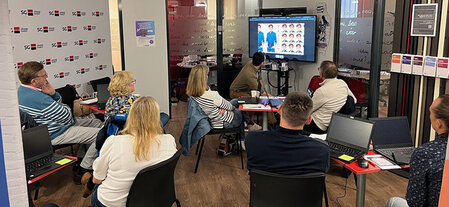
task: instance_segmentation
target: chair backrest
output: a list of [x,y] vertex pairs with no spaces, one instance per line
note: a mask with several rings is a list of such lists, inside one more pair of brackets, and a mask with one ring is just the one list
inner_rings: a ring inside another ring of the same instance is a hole
[[76,90],[72,85],[68,84],[66,86],[56,89],[55,90],[61,95],[62,99],[62,103],[66,104],[67,105],[71,108],[72,114],[73,114],[74,101],[79,98],[79,96]]
[[148,206],[171,207],[176,199],[174,181],[174,173],[178,159],[183,151],[181,147],[172,157],[167,160],[152,166],[142,169],[137,175],[132,184],[128,195],[127,200],[126,206],[131,207],[144,207]]
[[99,151],[101,150],[102,146],[108,137],[113,135],[117,135],[118,131],[124,129],[124,128],[126,121],[127,114],[116,114],[115,116],[111,116],[106,119],[103,126],[97,134],[96,143],[95,148]]
[[357,104],[361,104],[366,102],[367,100],[367,93],[368,89],[366,84],[362,81],[364,80],[349,78],[342,78],[347,84],[349,88],[357,99]]
[[103,78],[92,80],[91,79],[90,83],[95,93],[96,91],[97,93],[97,85],[100,84],[109,84],[111,79],[109,77],[105,77]]
[[308,90],[312,93],[310,94],[308,95],[310,95],[314,94],[313,93],[314,92],[320,87],[320,83],[323,82],[323,79],[320,78],[320,76],[316,75],[317,76],[313,76],[310,81],[308,86]]
[[313,173],[301,175],[281,175],[258,170],[251,170],[250,175],[250,207],[269,207],[273,206],[292,207],[302,206],[313,207],[322,207],[322,203],[325,183],[325,173]]

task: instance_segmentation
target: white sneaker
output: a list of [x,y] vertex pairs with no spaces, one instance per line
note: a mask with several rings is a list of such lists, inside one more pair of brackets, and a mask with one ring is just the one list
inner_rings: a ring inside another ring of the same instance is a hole
[[262,130],[262,127],[259,125],[255,123],[253,125],[249,125],[249,131],[257,131]]

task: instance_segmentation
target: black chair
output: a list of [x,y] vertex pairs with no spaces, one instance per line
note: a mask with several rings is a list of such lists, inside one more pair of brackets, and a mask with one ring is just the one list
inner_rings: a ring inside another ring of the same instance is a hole
[[176,202],[177,207],[181,207],[179,200],[176,199],[174,181],[174,173],[176,166],[178,160],[183,150],[182,148],[176,152],[174,156],[167,160],[152,166],[142,169],[137,175],[132,184],[127,198],[126,207],[143,207],[150,206],[167,207],[171,207],[174,202]]
[[73,111],[74,104],[74,101],[79,98],[79,96],[75,88],[71,85],[68,84],[65,86],[54,90],[57,92],[61,95],[62,101],[62,102],[70,107],[73,116],[74,109]]
[[103,78],[92,80],[91,79],[90,83],[95,93],[96,91],[97,93],[97,85],[100,84],[109,84],[111,79],[109,77],[105,77]]
[[312,207],[322,207],[323,195],[324,194],[327,207],[327,197],[325,189],[325,173],[313,173],[301,175],[281,175],[258,170],[250,170],[250,207],[270,207],[274,206],[291,207],[303,206]]
[[201,157],[204,144],[205,138],[207,135],[226,134],[236,134],[237,138],[238,136],[238,141],[237,145],[238,147],[238,151],[240,155],[241,159],[241,163],[242,169],[244,169],[243,158],[242,148],[241,143],[241,130],[243,130],[239,127],[235,127],[237,128],[225,129],[213,129],[205,136],[201,138],[198,142],[196,150],[196,154],[198,155],[197,160],[194,171],[194,173],[197,173],[198,168]]

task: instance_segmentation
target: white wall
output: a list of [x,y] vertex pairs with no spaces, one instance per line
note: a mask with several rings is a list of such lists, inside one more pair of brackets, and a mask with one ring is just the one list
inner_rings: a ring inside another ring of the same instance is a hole
[[[0,82],[3,84],[0,84],[0,103],[2,103],[2,107],[0,107],[0,115],[2,136],[4,155],[0,155],[0,156],[4,156],[8,191],[9,197],[9,202],[10,206],[28,206],[27,187],[24,166],[23,150],[22,145],[20,125],[16,84],[16,70],[14,69],[12,56],[8,4],[8,0],[0,0],[0,51],[4,51],[0,57]],[[0,203],[1,207],[6,205],[4,203]]]
[[[122,1],[122,6],[124,37],[125,63],[125,70],[133,72],[136,80],[136,93],[145,96],[153,96],[158,102],[162,111],[169,113],[169,89],[168,76],[169,70],[168,66],[167,45],[166,14],[166,9],[165,0],[154,0],[148,1],[130,0]],[[137,47],[136,38],[136,26],[135,21],[155,21],[155,30],[156,34],[155,41],[155,46],[151,47]]]
[[[263,0],[262,8],[277,8],[300,7],[307,7],[308,15],[317,15],[317,19],[320,20],[322,15],[324,15],[331,26],[327,30],[326,38],[327,37],[327,48],[318,47],[316,51],[317,55],[316,63],[295,62],[291,61],[289,62],[289,66],[293,68],[296,72],[296,82],[294,79],[295,74],[292,70],[290,73],[290,79],[289,84],[295,88],[288,89],[290,91],[294,91],[296,87],[296,91],[306,92],[310,80],[314,75],[318,75],[318,71],[317,69],[322,61],[327,60],[333,60],[334,38],[335,12],[335,1],[331,0],[320,0],[322,1],[308,0],[301,1],[295,0]],[[317,14],[317,6],[324,5],[326,11],[322,14]],[[273,76],[270,76],[270,80],[274,85],[276,82],[276,77],[273,72]],[[276,94],[276,90],[272,89],[272,94]],[[263,82],[266,83],[266,80]]]

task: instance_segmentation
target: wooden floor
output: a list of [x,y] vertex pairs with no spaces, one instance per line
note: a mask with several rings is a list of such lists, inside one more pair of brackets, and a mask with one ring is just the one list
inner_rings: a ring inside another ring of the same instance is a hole
[[[202,157],[197,174],[193,173],[194,166],[196,159],[193,148],[190,156],[181,156],[176,169],[175,176],[176,194],[183,207],[209,207],[213,206],[220,207],[229,207],[233,206],[240,207],[248,206],[249,202],[249,177],[246,169],[242,170],[240,163],[240,156],[236,154],[225,157],[220,157],[215,153],[219,143],[218,136],[207,137],[204,147]],[[39,195],[39,199],[35,201],[35,205],[39,207],[46,203],[55,203],[61,206],[86,207],[90,205],[90,197],[87,199],[82,198],[82,186],[74,184],[72,180],[73,174],[71,169],[67,168],[43,180],[41,189]],[[406,190],[408,180],[398,176],[389,172],[380,172],[367,175],[366,202],[366,207],[374,207],[385,206],[387,199],[393,196],[404,197]],[[326,177],[326,184],[330,206],[336,206],[348,207],[355,206],[355,201],[356,189],[352,175],[348,179],[341,177],[342,169],[337,163],[331,161],[331,167],[329,172]],[[186,103],[182,102],[172,107],[173,113],[173,117],[165,128],[166,132],[171,134],[178,139],[181,133],[186,114]],[[345,183],[347,182],[346,193],[345,192]]]

